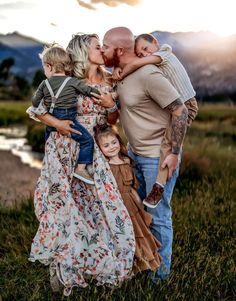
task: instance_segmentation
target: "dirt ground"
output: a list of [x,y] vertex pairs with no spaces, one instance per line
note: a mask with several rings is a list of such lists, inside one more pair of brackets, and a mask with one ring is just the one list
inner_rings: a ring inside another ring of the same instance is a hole
[[33,196],[36,183],[40,173],[40,169],[33,168],[21,162],[20,157],[14,156],[11,152],[7,151],[0,151],[0,205],[4,205],[9,206],[16,204],[18,204],[32,196]]

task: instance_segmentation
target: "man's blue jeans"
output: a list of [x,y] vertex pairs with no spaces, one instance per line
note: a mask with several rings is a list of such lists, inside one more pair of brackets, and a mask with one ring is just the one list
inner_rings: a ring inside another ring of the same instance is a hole
[[[76,119],[77,114],[77,110],[76,107],[72,107],[74,108],[67,108],[63,109],[59,108],[54,108],[52,115],[57,118],[61,120],[72,120],[74,124],[70,127],[77,130],[83,135],[81,135],[71,132],[71,136],[74,140],[80,144],[80,149],[77,161],[78,164],[90,164],[93,162],[93,158],[94,142],[93,138],[86,128],[79,123]],[[47,140],[49,136],[52,131],[57,131],[57,129],[53,127],[47,126],[46,129],[45,136],[45,140]]]
[[[147,211],[152,214],[153,218],[150,228],[155,237],[160,241],[161,247],[159,251],[161,256],[163,260],[160,268],[156,271],[155,276],[153,280],[156,280],[157,278],[164,279],[167,277],[170,272],[172,249],[173,232],[172,225],[172,219],[171,200],[179,169],[179,166],[171,178],[166,184],[164,190],[163,196],[161,201],[156,208],[147,208]],[[152,187],[156,180],[158,171],[159,157],[153,158],[145,157],[135,154],[129,147],[129,155],[135,162],[135,166],[134,171],[137,178],[140,184],[138,192],[142,200],[148,195],[152,188]]]

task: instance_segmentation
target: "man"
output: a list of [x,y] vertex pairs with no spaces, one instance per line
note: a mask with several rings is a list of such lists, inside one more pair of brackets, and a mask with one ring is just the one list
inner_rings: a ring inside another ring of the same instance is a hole
[[[158,279],[165,279],[170,272],[173,234],[172,231],[172,215],[170,203],[175,183],[177,178],[181,149],[187,126],[187,110],[185,106],[179,99],[179,95],[175,89],[163,75],[159,68],[154,65],[147,65],[140,68],[120,81],[118,84],[117,90],[121,107],[120,113],[120,117],[124,130],[129,142],[129,155],[133,158],[136,163],[135,172],[140,183],[139,192],[141,198],[144,199],[150,192],[156,180],[160,153],[160,147],[166,128],[171,126],[172,130],[172,153],[165,160],[163,164],[168,167],[168,181],[165,187],[162,200],[156,208],[146,208],[152,214],[153,220],[151,227],[152,232],[161,243],[160,255],[163,257],[163,263],[156,273],[154,280]],[[123,67],[137,58],[134,49],[134,37],[132,33],[128,28],[122,27],[118,27],[110,30],[104,35],[102,53],[106,67]]]

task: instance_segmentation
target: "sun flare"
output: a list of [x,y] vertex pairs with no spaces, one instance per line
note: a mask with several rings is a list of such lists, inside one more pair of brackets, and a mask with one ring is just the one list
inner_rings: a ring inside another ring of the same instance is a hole
[[[191,0],[165,1],[160,4],[158,0],[146,0],[126,1],[139,4],[131,6],[124,3],[114,7],[106,5],[106,1],[96,1],[86,0],[82,1],[68,0],[42,0],[38,1],[32,0],[22,1],[17,2],[18,6],[14,0],[5,0],[5,4],[0,4],[1,11],[0,26],[2,34],[10,32],[17,31],[21,33],[38,39],[42,41],[49,42],[56,41],[65,46],[73,34],[79,31],[90,33],[96,32],[101,38],[110,27],[123,26],[129,27],[136,34],[147,32],[160,31],[178,32],[201,31],[210,31],[222,37],[225,37],[236,33],[236,27],[232,25],[235,18],[235,0]],[[79,5],[80,2],[87,4],[89,8]],[[65,16],[65,6],[67,11]],[[22,15],[24,19],[22,23]]]

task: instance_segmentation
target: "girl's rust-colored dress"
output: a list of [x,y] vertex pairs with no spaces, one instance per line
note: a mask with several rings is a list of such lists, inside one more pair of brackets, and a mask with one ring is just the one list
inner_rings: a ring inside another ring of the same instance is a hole
[[135,273],[140,271],[149,270],[155,271],[160,265],[161,258],[157,250],[160,248],[160,242],[154,237],[149,228],[152,218],[150,214],[145,211],[142,203],[136,191],[138,184],[137,180],[134,175],[133,170],[130,164],[126,161],[122,164],[117,165],[115,164],[110,164],[111,170],[117,182],[118,187],[122,197],[125,205],[129,213],[133,224],[136,243],[134,263],[134,271]]

